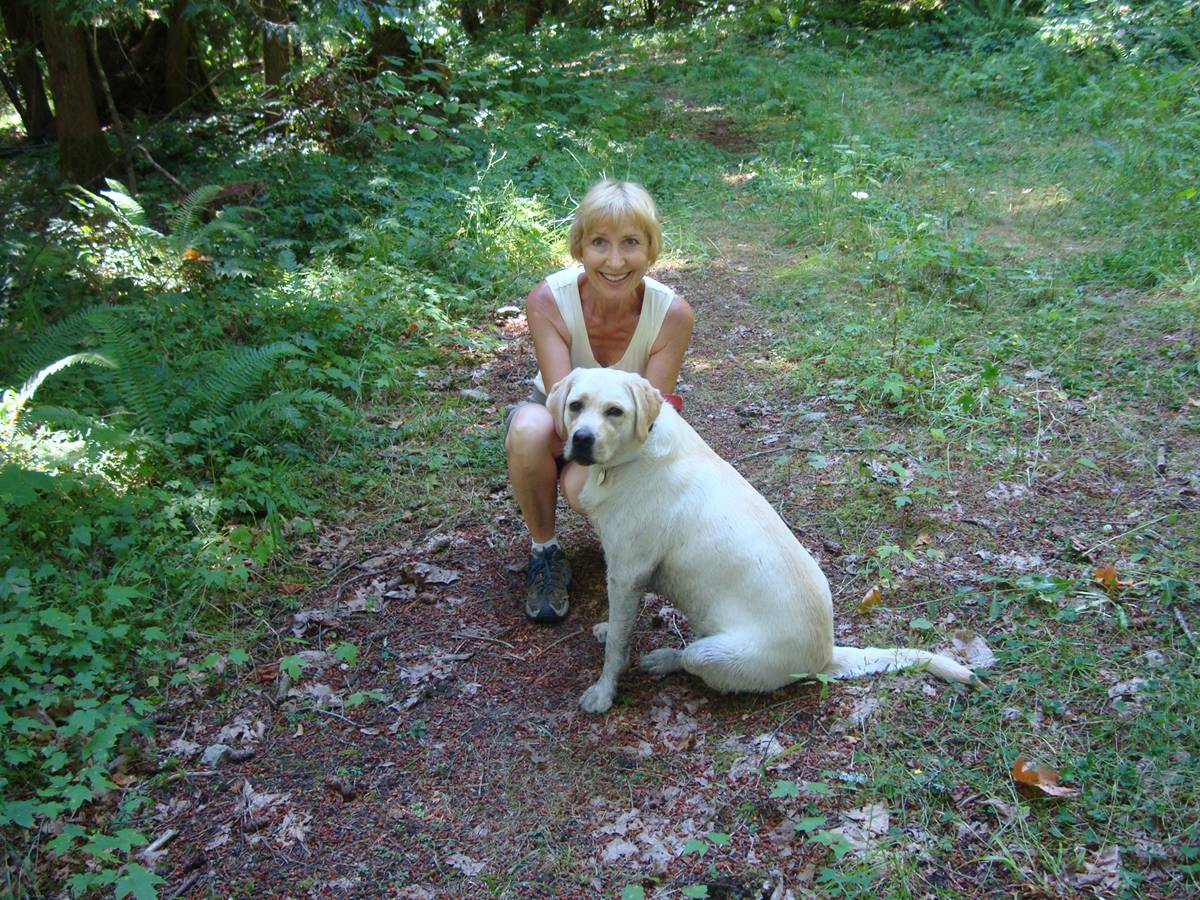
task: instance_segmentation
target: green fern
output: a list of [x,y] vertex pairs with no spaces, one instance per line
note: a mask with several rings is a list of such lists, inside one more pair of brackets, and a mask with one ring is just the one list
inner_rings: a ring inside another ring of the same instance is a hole
[[200,414],[213,418],[229,414],[232,406],[260,384],[281,358],[302,353],[300,349],[287,342],[277,342],[258,348],[239,347],[217,357],[208,373],[200,382],[197,392]]
[[345,404],[332,394],[316,389],[296,389],[277,392],[260,400],[244,401],[234,406],[228,414],[226,436],[237,434],[257,434],[266,422],[279,418],[296,428],[304,428],[309,423],[299,413],[297,405],[321,406],[341,412],[347,411]]
[[144,208],[134,199],[120,182],[109,179],[105,181],[109,189],[98,194],[80,186],[76,186],[75,190],[90,202],[92,209],[102,212],[139,242],[146,245],[159,245],[165,240],[164,235],[152,228]]
[[17,392],[5,391],[2,406],[4,425],[9,430],[15,426],[24,408],[31,399],[38,388],[48,377],[68,367],[81,363],[86,363],[114,368],[116,364],[103,355],[96,353],[77,353],[60,359],[41,369],[23,384]]
[[221,192],[220,185],[204,185],[191,192],[182,202],[172,217],[170,225],[172,240],[183,249],[195,243],[206,229],[203,217],[206,208]]
[[162,433],[166,424],[166,407],[169,391],[162,364],[153,359],[143,339],[130,328],[122,311],[111,307],[94,307],[79,312],[46,329],[31,345],[24,355],[25,371],[39,371],[52,361],[73,353],[97,353],[112,362],[114,369],[111,378],[119,399],[131,412],[140,426],[156,433]]

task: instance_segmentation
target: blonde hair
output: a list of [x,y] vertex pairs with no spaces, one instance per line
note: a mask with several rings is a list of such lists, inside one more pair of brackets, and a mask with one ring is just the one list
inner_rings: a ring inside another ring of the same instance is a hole
[[587,233],[596,226],[610,226],[629,220],[646,235],[648,260],[651,265],[657,258],[662,244],[662,234],[658,211],[654,200],[642,186],[632,182],[603,179],[589,189],[577,207],[569,233],[569,247],[572,258],[582,260],[583,243]]

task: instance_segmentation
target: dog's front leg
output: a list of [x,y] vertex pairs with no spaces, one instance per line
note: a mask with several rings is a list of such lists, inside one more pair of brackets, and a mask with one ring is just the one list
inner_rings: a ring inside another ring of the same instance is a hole
[[[608,580],[608,596],[609,616],[606,636],[604,665],[600,677],[581,697],[580,704],[585,711],[598,713],[607,711],[611,707],[619,675],[627,668],[630,640],[639,610],[639,594],[636,581],[616,578],[610,573]],[[616,569],[620,566],[609,566]]]

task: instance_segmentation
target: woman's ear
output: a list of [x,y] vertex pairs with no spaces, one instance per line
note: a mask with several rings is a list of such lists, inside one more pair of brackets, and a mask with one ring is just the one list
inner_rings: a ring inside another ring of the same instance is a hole
[[569,393],[575,370],[572,370],[551,389],[546,401],[546,405],[552,416],[557,434],[560,439],[566,440],[565,414],[566,402]]
[[663,401],[660,392],[647,380],[643,378],[637,378],[631,385],[634,401],[636,415],[635,424],[635,433],[638,441],[643,443],[647,440],[651,426],[657,418],[661,409]]

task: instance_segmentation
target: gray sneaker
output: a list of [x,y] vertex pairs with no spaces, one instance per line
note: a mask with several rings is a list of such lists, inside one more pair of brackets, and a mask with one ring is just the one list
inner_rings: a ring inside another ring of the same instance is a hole
[[532,552],[527,571],[527,591],[525,601],[525,613],[531,620],[542,623],[557,623],[565,618],[569,610],[568,588],[571,578],[571,569],[560,547],[553,545],[540,552]]

